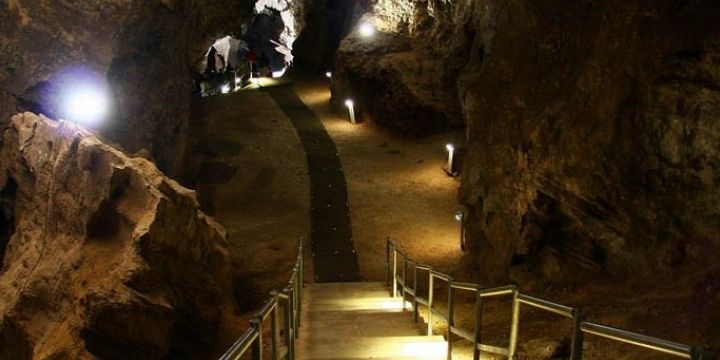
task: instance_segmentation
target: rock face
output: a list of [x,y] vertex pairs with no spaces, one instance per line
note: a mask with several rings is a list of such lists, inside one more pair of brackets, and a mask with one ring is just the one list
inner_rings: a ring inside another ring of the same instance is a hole
[[296,60],[294,65],[307,71],[324,73],[332,68],[333,58],[341,40],[345,37],[360,14],[369,10],[369,2],[365,0],[311,0],[306,2],[304,13],[304,30],[296,42],[293,51]]
[[460,198],[470,211],[468,226],[480,266],[489,280],[494,282],[537,280],[553,283],[578,283],[601,276],[636,277],[659,273],[679,278],[693,271],[715,273],[709,256],[718,250],[718,227],[720,132],[720,5],[713,1],[616,1],[544,2],[529,0],[510,2],[489,0],[465,2],[378,0],[372,16],[365,17],[385,33],[369,40],[350,35],[343,43],[337,57],[333,94],[337,101],[352,93],[373,121],[408,132],[434,131],[465,120],[467,127],[467,149]]
[[379,31],[377,35],[365,39],[354,30],[342,42],[334,63],[333,94],[334,106],[339,109],[344,99],[350,97],[358,100],[358,112],[374,123],[406,133],[423,135],[449,128],[461,127],[464,122],[463,111],[458,94],[458,80],[468,68],[479,61],[476,40],[476,19],[481,16],[482,2],[459,2],[453,5],[445,1],[409,1],[382,0],[373,2],[372,11],[360,21],[373,24]]
[[31,110],[55,118],[62,118],[62,97],[71,89],[79,71],[105,84],[112,94],[112,114],[102,129],[105,135],[131,153],[146,149],[160,168],[172,174],[180,162],[178,154],[185,150],[185,137],[191,112],[192,75],[199,67],[207,50],[216,39],[233,32],[240,34],[241,25],[252,17],[253,0],[190,1],[72,0],[58,2],[12,0],[0,2],[0,84],[0,124],[6,123],[10,115],[18,111]]
[[233,310],[226,239],[224,229],[201,212],[194,193],[166,177],[148,160],[129,158],[73,124],[53,121],[30,113],[13,116],[9,128],[4,132],[0,160],[0,187],[3,193],[2,211],[14,207],[14,218],[1,217],[5,230],[0,236],[5,254],[0,275],[0,359],[124,359],[193,358],[205,356],[214,341],[219,324]]

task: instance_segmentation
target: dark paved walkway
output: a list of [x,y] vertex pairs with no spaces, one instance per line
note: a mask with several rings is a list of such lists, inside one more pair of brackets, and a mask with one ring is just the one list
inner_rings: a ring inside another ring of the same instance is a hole
[[311,189],[311,235],[315,280],[319,282],[339,282],[360,280],[358,263],[353,240],[345,178],[336,147],[320,120],[299,98],[291,85],[264,88],[291,120],[303,144],[307,158]]

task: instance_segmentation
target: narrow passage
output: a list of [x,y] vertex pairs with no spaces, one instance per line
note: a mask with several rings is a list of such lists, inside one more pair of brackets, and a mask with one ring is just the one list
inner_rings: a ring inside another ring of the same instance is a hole
[[291,85],[264,88],[292,121],[306,152],[311,190],[311,247],[316,282],[343,282],[360,280],[359,269],[352,233],[345,176],[335,144],[320,120],[300,99]]

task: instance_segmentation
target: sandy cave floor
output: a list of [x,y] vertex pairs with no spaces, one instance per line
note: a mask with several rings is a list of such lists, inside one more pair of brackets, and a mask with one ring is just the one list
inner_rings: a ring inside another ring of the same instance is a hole
[[[289,274],[296,251],[295,243],[299,237],[307,238],[309,231],[309,188],[306,165],[301,143],[289,120],[265,92],[253,89],[229,95],[203,99],[201,119],[193,128],[194,150],[189,162],[196,171],[185,176],[184,182],[197,189],[204,208],[227,228],[232,247],[233,260],[240,266],[238,275],[251,277],[252,287],[262,291],[282,285]],[[452,273],[458,273],[465,257],[459,246],[459,227],[453,213],[460,208],[456,200],[459,181],[446,175],[442,169],[446,161],[445,144],[456,140],[462,134],[448,133],[420,139],[401,137],[368,124],[353,125],[330,110],[327,83],[320,81],[302,81],[295,86],[301,98],[321,119],[338,147],[348,186],[353,230],[363,281],[379,281],[385,278],[386,237],[391,237],[414,258]],[[311,261],[307,258],[306,281],[313,279]]]
[[[286,286],[295,258],[298,238],[309,236],[309,187],[305,155],[299,139],[290,121],[268,94],[257,88],[236,93],[202,99],[198,119],[191,127],[193,150],[187,161],[189,171],[182,176],[182,183],[197,190],[204,210],[218,220],[227,230],[230,243],[241,310],[250,312],[267,298],[269,291]],[[462,134],[448,133],[420,139],[401,137],[368,124],[353,125],[330,110],[328,84],[321,80],[296,81],[296,91],[309,108],[320,117],[337,146],[348,185],[352,226],[363,281],[379,281],[385,278],[386,237],[391,237],[416,259],[455,274],[460,273],[464,256],[459,247],[459,226],[453,215],[459,207],[455,198],[459,183],[441,170],[446,160],[445,144],[456,140]],[[312,258],[306,250],[306,281],[312,281]],[[227,330],[235,332],[245,326],[240,324]]]

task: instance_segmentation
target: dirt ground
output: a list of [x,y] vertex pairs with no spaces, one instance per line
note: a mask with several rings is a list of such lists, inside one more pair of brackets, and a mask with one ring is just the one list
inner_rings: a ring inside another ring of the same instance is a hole
[[[295,130],[287,117],[265,92],[257,88],[236,93],[203,99],[196,121],[192,124],[193,150],[187,160],[186,173],[181,176],[184,184],[197,190],[204,209],[227,228],[235,270],[236,286],[241,311],[250,312],[264,301],[268,292],[286,285],[295,259],[298,239],[309,235],[309,186],[304,151]],[[459,182],[445,174],[442,168],[446,160],[445,145],[458,139],[462,134],[448,133],[420,139],[401,137],[368,124],[351,125],[347,119],[332,112],[329,106],[330,93],[326,81],[304,79],[295,83],[300,97],[322,120],[338,149],[348,185],[352,225],[363,281],[384,280],[386,240],[389,236],[406,250],[410,256],[449,272],[460,274],[464,256],[459,246],[459,225],[453,213],[460,208],[455,199]],[[306,251],[306,280],[313,279],[311,259]],[[229,324],[227,331],[236,333],[246,324]],[[272,86],[276,82],[266,81],[263,86]]]
[[413,258],[452,273],[458,273],[462,266],[464,255],[460,248],[459,237],[459,225],[453,215],[460,207],[456,199],[460,182],[444,173],[443,166],[447,160],[445,144],[454,143],[464,135],[451,132],[424,138],[403,137],[367,123],[350,124],[347,114],[334,114],[329,105],[330,95],[327,81],[304,79],[296,82],[296,89],[300,97],[321,119],[337,146],[345,173],[348,186],[353,233],[358,246],[357,250],[363,281],[375,281],[384,279],[385,269],[386,239],[390,237]]
[[203,98],[200,111],[191,127],[193,150],[187,161],[182,179],[184,184],[197,190],[203,209],[227,229],[234,272],[234,284],[239,311],[244,314],[238,324],[224,324],[224,336],[219,354],[249,327],[247,321],[254,310],[270,297],[269,292],[286,286],[296,259],[300,238],[307,239],[310,227],[309,208],[309,187],[305,157],[301,143],[288,119],[267,94],[260,91],[246,91],[233,94]]

